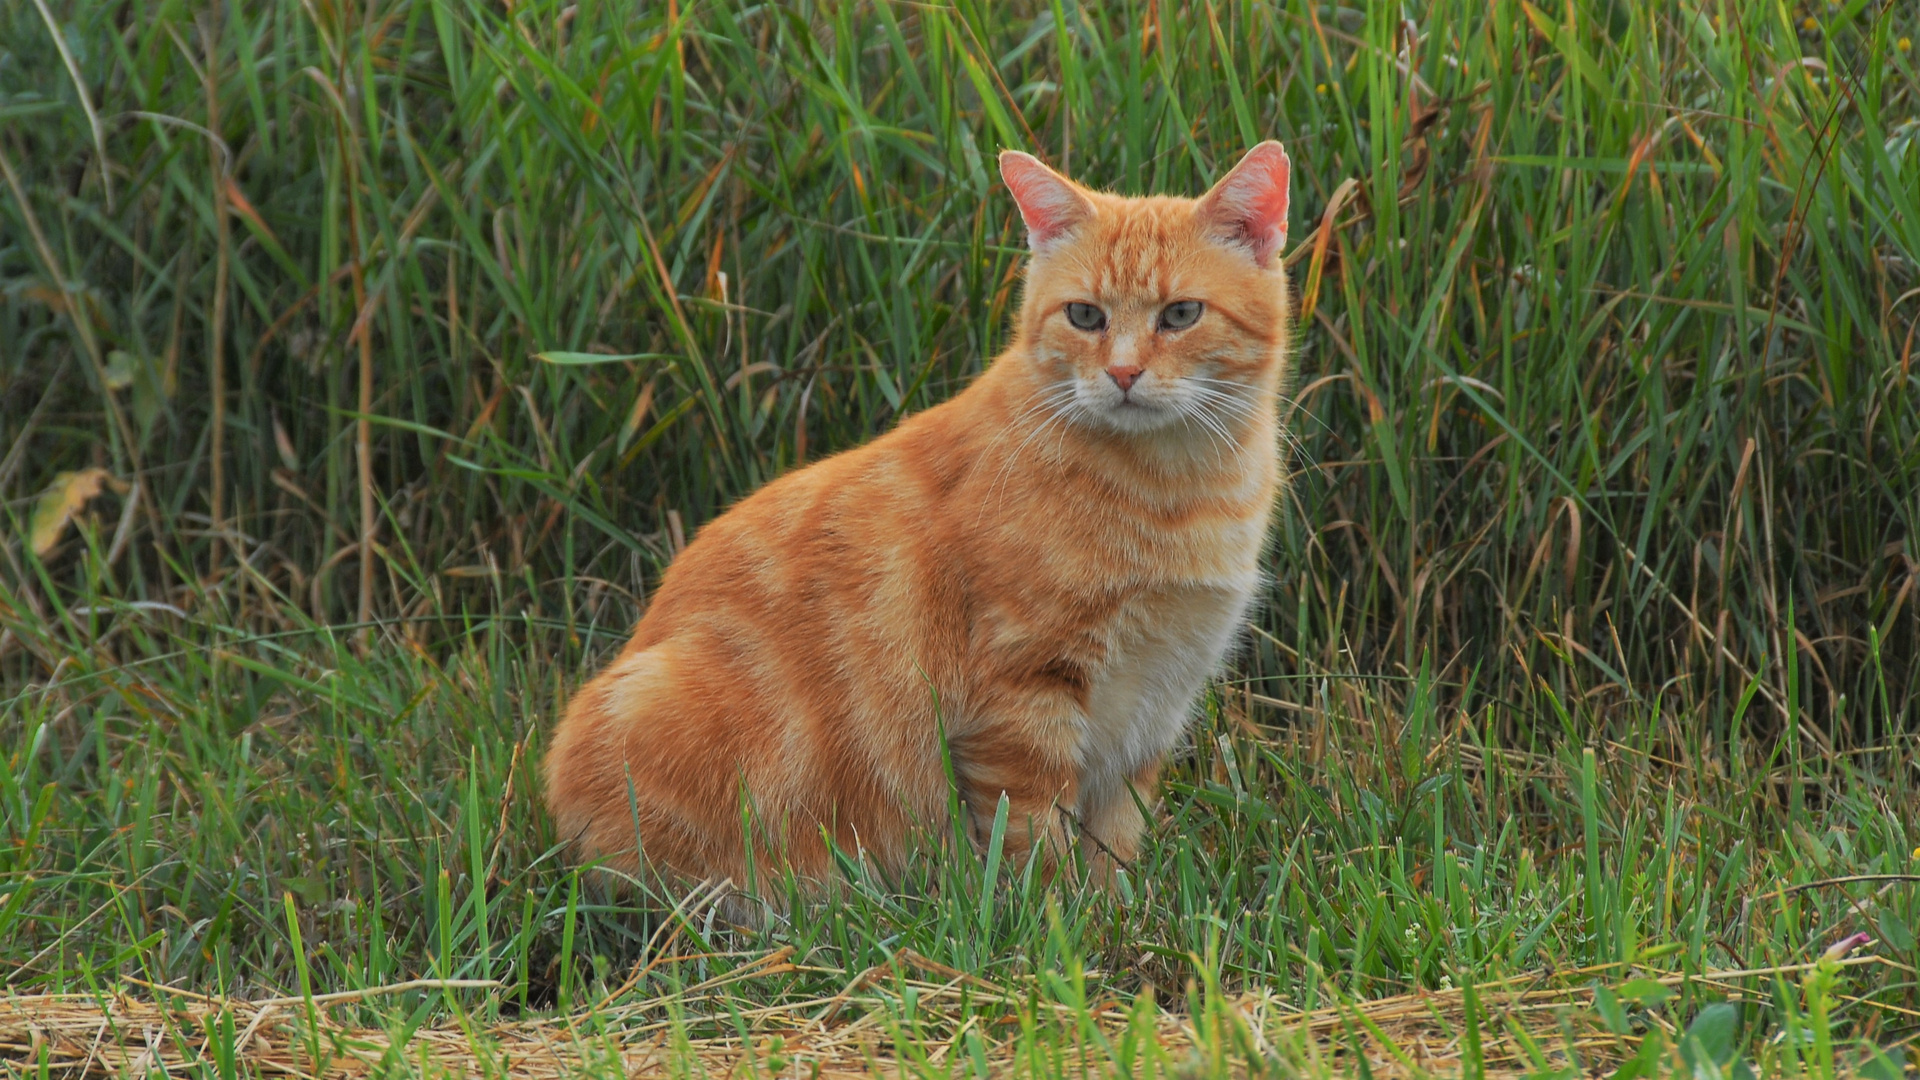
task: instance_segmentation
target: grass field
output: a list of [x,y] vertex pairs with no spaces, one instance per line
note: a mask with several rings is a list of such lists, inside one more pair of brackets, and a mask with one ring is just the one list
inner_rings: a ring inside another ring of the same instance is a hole
[[[1920,383],[1913,366],[1920,307],[1920,6],[1898,2],[1314,5],[1310,3],[879,3],[21,0],[0,6],[0,855],[0,1074],[344,1075],[357,1056],[380,1074],[964,1074],[1898,1076],[1920,1031]],[[1284,139],[1296,165],[1290,262],[1302,308],[1287,507],[1276,521],[1270,594],[1168,779],[1147,853],[1110,895],[935,839],[906,881],[866,880],[759,929],[727,925],[706,897],[571,869],[538,805],[535,765],[564,696],[620,641],[673,552],[734,497],[949,395],[999,347],[1016,293],[1022,236],[991,161],[1012,145],[1117,191],[1196,192],[1260,137]]]

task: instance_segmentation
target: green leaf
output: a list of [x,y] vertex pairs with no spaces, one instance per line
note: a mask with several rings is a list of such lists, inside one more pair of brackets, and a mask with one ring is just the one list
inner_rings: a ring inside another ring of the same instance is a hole
[[1594,1007],[1609,1030],[1616,1034],[1627,1034],[1629,1030],[1627,1017],[1618,997],[1605,986],[1596,982],[1594,986]]
[[106,385],[109,390],[119,390],[130,386],[134,380],[138,363],[133,355],[123,350],[116,349],[109,353],[105,367],[105,377]]
[[980,929],[984,932],[991,928],[994,893],[1002,854],[1010,810],[1010,801],[1004,790],[998,800],[992,824],[982,884],[981,899],[978,911]]
[[1573,28],[1556,24],[1538,8],[1523,0],[1522,7],[1527,17],[1541,35],[1551,40],[1577,74],[1601,94],[1610,94],[1612,87],[1602,73],[1598,64],[1576,38]]
[[1868,1059],[1861,1064],[1858,1075],[1866,1080],[1904,1080],[1906,1057],[1905,1049],[1900,1046],[1886,1049],[1873,1048]]
[[1879,921],[1879,927],[1883,941],[1895,951],[1904,953],[1912,950],[1915,945],[1915,935],[1903,918],[1895,911],[1890,908],[1882,911]]
[[1612,1075],[1611,1080],[1649,1080],[1659,1075],[1659,1068],[1666,1049],[1665,1037],[1662,1031],[1656,1028],[1648,1032],[1635,1056],[1622,1063]]
[[1707,1006],[1700,1011],[1688,1027],[1681,1052],[1697,1070],[1698,1054],[1705,1054],[1704,1058],[1723,1070],[1733,1057],[1741,1013],[1737,1006],[1723,1002]]
[[1675,993],[1672,989],[1652,979],[1641,978],[1628,981],[1615,989],[1620,998],[1634,1001],[1646,1007],[1654,1007],[1672,998]]
[[1470,975],[1463,982],[1464,1035],[1464,1055],[1462,1061],[1462,1077],[1484,1080],[1486,1074],[1484,1050],[1481,1031],[1484,1019],[1478,996],[1477,988]]
[[640,353],[612,355],[595,353],[563,351],[549,351],[535,354],[536,359],[552,364],[566,366],[582,366],[643,360],[674,360],[679,358],[673,354],[651,353]]
[[324,902],[329,898],[330,888],[327,882],[318,876],[310,875],[284,876],[280,881],[281,886],[290,894],[297,895],[299,899],[310,905]]

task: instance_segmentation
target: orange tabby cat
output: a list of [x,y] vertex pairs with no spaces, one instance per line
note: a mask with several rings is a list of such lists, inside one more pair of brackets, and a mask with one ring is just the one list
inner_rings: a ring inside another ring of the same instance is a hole
[[615,864],[738,883],[784,865],[816,883],[833,873],[828,841],[885,869],[901,866],[916,830],[948,823],[950,790],[943,766],[943,732],[972,834],[984,840],[1003,792],[1011,807],[1005,847],[1016,859],[1039,843],[1055,858],[1080,831],[1096,861],[1134,856],[1162,761],[1177,744],[1204,683],[1219,667],[1261,582],[1260,559],[1280,479],[1278,401],[1288,346],[1288,292],[1281,260],[1289,196],[1289,160],[1278,142],[1259,144],[1203,198],[1124,198],[1084,189],[1025,153],[1003,152],[999,168],[1023,215],[1032,255],[1012,343],[967,390],[870,443],[777,479],[708,525],[674,562],[623,652],[574,698],[545,758],[546,796],[561,835]]

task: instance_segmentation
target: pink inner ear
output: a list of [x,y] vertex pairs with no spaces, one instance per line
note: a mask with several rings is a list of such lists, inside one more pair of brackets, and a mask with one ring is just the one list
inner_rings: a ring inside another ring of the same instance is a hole
[[1030,244],[1037,247],[1061,236],[1085,214],[1086,204],[1062,178],[1030,155],[1014,151],[1002,152],[1000,163],[1002,176],[1015,200],[1028,231]]
[[1235,226],[1252,248],[1256,262],[1264,266],[1285,243],[1290,195],[1290,161],[1279,143],[1265,143],[1252,150],[1222,183],[1218,198],[1222,213]]

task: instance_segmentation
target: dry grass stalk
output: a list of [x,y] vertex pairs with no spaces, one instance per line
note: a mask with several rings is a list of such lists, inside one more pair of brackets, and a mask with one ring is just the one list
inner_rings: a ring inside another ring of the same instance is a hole
[[[695,1061],[711,1076],[766,1070],[771,1057],[798,1075],[833,1077],[902,1072],[916,1058],[938,1067],[959,1045],[965,1024],[954,1018],[951,1038],[932,1036],[924,1019],[913,1055],[899,1054],[891,990],[913,989],[921,1014],[937,1026],[941,1008],[966,998],[975,1005],[1035,1006],[1029,995],[944,968],[940,980],[861,973],[841,995],[747,1009],[699,986],[674,997],[565,1017],[484,1024],[462,1013],[416,1029],[370,1027],[333,1018],[329,1009],[399,992],[489,988],[498,984],[472,980],[421,980],[334,994],[238,1001],[169,990],[166,1004],[123,992],[110,997],[78,994],[0,996],[0,1058],[70,1076],[145,1076],[158,1066],[173,1074],[230,1047],[240,1069],[251,1075],[351,1079],[400,1068],[454,1075],[497,1074],[542,1079],[616,1069],[628,1077],[662,1074]],[[1197,1016],[1153,1011],[1153,1037],[1169,1060],[1246,1051],[1334,1075],[1358,1070],[1361,1055],[1375,1077],[1458,1075],[1466,1065],[1468,1007],[1463,987],[1297,1011],[1266,992],[1239,996],[1230,1010]],[[1612,965],[1551,976],[1560,986],[1489,984],[1476,987],[1486,1076],[1517,1076],[1578,1061],[1588,1070],[1610,1065],[1634,1053],[1638,1039],[1608,1032],[1593,1014],[1587,977],[1617,972]],[[1666,986],[1691,982],[1740,996],[1739,979],[1803,973],[1811,964],[1775,968],[1652,976]],[[1092,1010],[1091,1020],[1112,1042],[1132,1021],[1129,1010],[1111,1001]],[[992,1043],[988,1060],[996,1072],[1013,1070],[1019,1047],[1009,1039]],[[749,1025],[752,1037],[690,1037],[686,1032],[724,1029],[734,1017]],[[1068,1034],[1078,1019],[1066,1005],[1040,1003],[1042,1026],[1050,1013]],[[1840,961],[1846,967],[1886,964],[1884,957],[1866,955]],[[1099,1052],[1065,1033],[1073,1054]]]
[[[147,1075],[157,1067],[177,1075],[231,1046],[241,1073],[262,1076],[356,1078],[399,1069],[451,1075],[499,1074],[541,1079],[617,1069],[625,1076],[657,1075],[696,1062],[710,1076],[765,1070],[773,1053],[796,1075],[827,1077],[898,1073],[912,1060],[897,1051],[888,1003],[872,994],[856,998],[859,1010],[823,1010],[819,1000],[735,1011],[754,1031],[750,1042],[734,1037],[688,1038],[688,1029],[710,1029],[698,1007],[713,1004],[716,1022],[730,1014],[716,1000],[684,999],[675,1020],[658,1011],[616,1026],[605,1012],[488,1025],[460,1015],[414,1030],[360,1026],[333,1019],[327,1010],[387,990],[440,988],[432,980],[316,999],[312,1009],[298,997],[249,1002],[189,996],[164,1004],[130,995],[22,995],[0,998],[0,1057],[36,1068],[43,1057],[52,1073],[74,1077]],[[1155,1011],[1153,1036],[1171,1062],[1234,1046],[1343,1074],[1362,1053],[1377,1077],[1457,1073],[1462,1068],[1464,1011],[1461,991],[1441,991],[1295,1013],[1267,995],[1248,995],[1215,1019]],[[1511,990],[1489,987],[1482,992],[1484,1058],[1490,1077],[1530,1072],[1528,1041],[1564,1062],[1570,1047],[1588,1064],[1617,1060],[1633,1050],[1633,1041],[1608,1034],[1585,1015],[1583,989]],[[907,978],[924,1010],[959,1001],[961,978],[939,982]],[[1112,1039],[1129,1023],[1128,1011],[1113,1004],[1095,1013],[1095,1024]],[[1013,1070],[1018,1047],[1009,1039],[990,1043],[989,1062],[996,1073]],[[937,1066],[961,1045],[953,1039],[928,1039],[914,1056]]]

